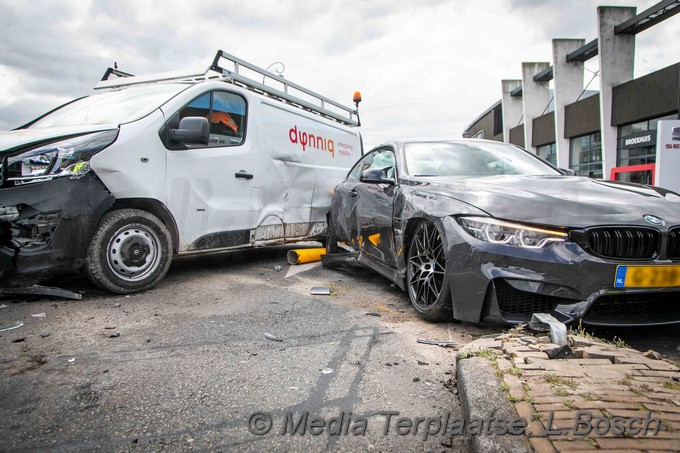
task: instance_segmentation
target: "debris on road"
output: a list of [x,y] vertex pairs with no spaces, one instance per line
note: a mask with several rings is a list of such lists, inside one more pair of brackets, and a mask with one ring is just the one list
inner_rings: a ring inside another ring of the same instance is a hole
[[421,366],[426,366],[430,364],[428,362],[420,361],[422,360],[417,360],[417,364]]
[[663,360],[663,356],[659,353],[653,350],[649,350],[643,353],[643,355],[647,358],[649,358],[655,360]]
[[331,289],[328,287],[312,287],[310,293],[312,295],[331,295]]
[[31,316],[35,318],[44,318],[46,317],[46,313],[42,312],[44,313],[40,313],[32,314]]
[[70,363],[74,363],[76,359],[72,357],[73,358],[69,358],[67,361]]
[[434,345],[442,347],[455,347],[455,343],[453,342],[441,341],[433,340],[422,338],[418,338],[417,343],[432,345]]
[[20,337],[15,339],[11,342],[15,343],[19,343],[22,342],[26,340],[26,337]]
[[287,256],[287,260],[289,264],[294,265],[307,263],[319,261],[321,260],[321,256],[326,254],[326,248],[313,248],[311,249],[300,249],[292,250],[288,251]]
[[36,285],[32,285],[34,286],[25,287],[0,288],[0,294],[19,295],[26,295],[49,296],[57,297],[74,300],[82,300],[82,295],[78,293],[71,291],[59,288]]
[[334,370],[330,368],[325,368],[321,370],[321,373],[324,374],[329,374],[333,373]]
[[282,270],[282,266],[278,265],[275,265],[273,269],[277,272],[280,272]]
[[119,303],[117,303],[113,305],[113,308],[120,308],[121,306],[121,304]]
[[0,304],[0,309],[4,308],[8,308],[8,306],[4,304],[2,304],[1,306]]
[[19,321],[16,321],[14,326],[13,326],[6,328],[0,329],[0,332],[3,332],[13,330],[21,327],[24,325],[23,322]]
[[264,333],[264,337],[267,339],[272,341],[283,342],[283,339],[269,333]]
[[551,315],[546,313],[533,313],[530,321],[526,326],[531,330],[535,330],[549,328],[552,343],[562,346],[568,346],[567,335],[567,330],[565,324],[561,322]]
[[365,314],[366,316],[381,317],[382,315],[378,313],[372,312],[370,312]]
[[116,338],[120,337],[120,333],[118,332],[116,332],[111,334],[110,333],[109,338]]
[[40,335],[42,338],[46,338],[50,336],[51,334],[51,332],[43,332],[45,333],[41,333]]

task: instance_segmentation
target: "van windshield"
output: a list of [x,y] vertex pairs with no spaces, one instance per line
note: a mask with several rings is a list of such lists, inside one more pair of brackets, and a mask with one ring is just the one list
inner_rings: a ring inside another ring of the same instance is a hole
[[147,115],[162,105],[182,90],[186,89],[190,85],[176,84],[151,84],[149,85],[130,87],[118,90],[99,93],[80,99],[64,106],[42,118],[30,126],[30,128],[41,128],[59,126],[92,125],[103,124],[121,124],[137,120]]

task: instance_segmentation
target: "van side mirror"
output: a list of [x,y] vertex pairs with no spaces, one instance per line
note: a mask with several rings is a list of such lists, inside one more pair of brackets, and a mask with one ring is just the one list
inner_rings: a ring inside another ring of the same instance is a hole
[[576,173],[575,172],[573,169],[567,169],[561,168],[559,169],[564,175],[569,176],[575,176]]
[[380,168],[368,169],[362,172],[360,178],[360,182],[367,183],[383,183],[393,185],[397,184],[393,176],[392,177],[394,167],[390,167]]
[[169,129],[169,136],[170,140],[176,143],[193,144],[203,144],[208,145],[210,133],[208,120],[203,117],[185,117],[180,122],[178,129]]

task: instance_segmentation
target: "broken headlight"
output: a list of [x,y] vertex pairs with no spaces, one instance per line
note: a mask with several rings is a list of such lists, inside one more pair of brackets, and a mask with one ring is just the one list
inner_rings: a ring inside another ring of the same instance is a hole
[[39,146],[8,158],[7,163],[7,179],[18,184],[35,182],[62,176],[70,176],[83,174],[89,171],[89,161],[91,157],[113,143],[117,136],[118,130],[110,130],[82,135]]
[[556,230],[552,230],[500,220],[488,217],[457,217],[459,222],[469,234],[478,239],[489,243],[527,248],[541,248],[552,243],[565,241],[568,236],[567,232]]

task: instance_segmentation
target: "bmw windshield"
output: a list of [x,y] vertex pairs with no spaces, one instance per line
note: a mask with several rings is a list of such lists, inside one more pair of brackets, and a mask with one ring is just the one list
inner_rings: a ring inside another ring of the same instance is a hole
[[559,171],[541,160],[517,147],[499,143],[491,143],[483,141],[472,141],[455,143],[445,142],[424,142],[406,143],[404,147],[408,175],[419,177],[426,176],[481,176],[508,175],[561,175]]
[[93,125],[104,124],[122,124],[137,120],[147,115],[162,105],[171,98],[188,87],[188,85],[172,84],[152,84],[99,93],[74,101],[48,114],[31,125],[30,128],[41,128],[61,126]]

